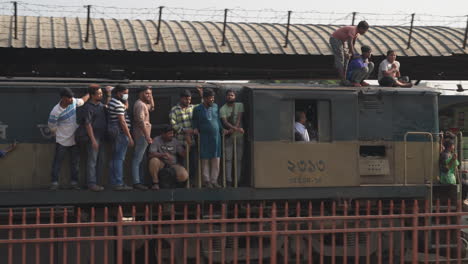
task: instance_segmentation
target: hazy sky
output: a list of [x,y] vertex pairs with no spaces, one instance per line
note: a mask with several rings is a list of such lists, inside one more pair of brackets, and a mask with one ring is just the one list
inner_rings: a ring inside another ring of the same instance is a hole
[[411,13],[424,13],[449,16],[454,15],[468,15],[468,0],[447,0],[443,1],[437,0],[404,0],[382,1],[359,0],[355,1],[331,0],[286,0],[280,1],[230,0],[232,1],[222,0],[135,0],[131,1],[127,0],[71,0],[23,0],[22,3],[49,4],[72,5],[84,5],[88,4],[95,5],[125,7],[155,7],[159,6],[192,8],[196,9],[205,8],[233,8],[238,7],[246,9],[267,9],[299,11],[306,10],[313,10],[325,12],[351,12],[355,11],[359,12],[382,13],[396,13],[401,12],[406,14]]

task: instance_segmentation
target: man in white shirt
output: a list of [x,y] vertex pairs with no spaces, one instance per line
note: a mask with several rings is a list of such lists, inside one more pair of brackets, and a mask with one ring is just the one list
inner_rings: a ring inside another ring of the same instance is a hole
[[55,153],[52,168],[52,180],[50,189],[54,190],[58,189],[58,180],[60,171],[66,152],[70,153],[71,180],[70,184],[72,189],[79,189],[78,183],[79,165],[79,149],[75,142],[75,131],[78,127],[76,120],[76,108],[81,106],[89,99],[89,94],[87,94],[81,98],[73,98],[73,92],[68,88],[62,88],[60,91],[61,100],[52,110],[49,116],[48,123],[49,129],[54,133],[56,138]]
[[380,86],[399,87],[406,87],[408,88],[413,86],[409,81],[408,76],[406,81],[403,80],[400,73],[400,63],[396,59],[396,52],[392,50],[388,50],[386,59],[381,62],[379,66],[378,73],[378,81]]
[[295,114],[295,141],[302,141],[309,142],[310,140],[309,134],[306,127],[305,126],[307,120],[305,112],[301,111],[296,111]]

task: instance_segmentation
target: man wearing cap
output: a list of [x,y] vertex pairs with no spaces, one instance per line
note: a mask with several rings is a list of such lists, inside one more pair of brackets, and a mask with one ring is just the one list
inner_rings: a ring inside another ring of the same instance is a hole
[[181,183],[187,181],[188,177],[188,173],[186,169],[182,166],[178,164],[177,155],[183,157],[185,156],[185,152],[181,144],[178,140],[174,138],[174,134],[173,129],[170,125],[163,125],[162,130],[162,134],[159,136],[154,138],[149,148],[149,152],[148,156],[149,160],[148,168],[153,181],[152,190],[159,190],[159,179],[158,175],[160,170],[164,168],[173,168],[175,172],[176,182]]
[[89,94],[84,95],[82,98],[74,98],[73,92],[68,88],[62,88],[59,93],[61,98],[59,102],[52,110],[49,116],[48,122],[48,126],[51,132],[55,133],[56,140],[55,149],[55,154],[52,167],[51,184],[50,189],[55,190],[59,188],[58,180],[61,167],[64,157],[67,152],[71,154],[70,162],[71,172],[71,180],[70,184],[72,189],[79,189],[78,181],[79,169],[79,150],[75,140],[75,131],[78,126],[76,120],[76,108],[82,106],[89,98]]
[[374,70],[374,63],[369,61],[372,51],[370,47],[366,45],[361,47],[361,55],[355,58],[349,63],[347,75],[347,79],[351,82],[353,86],[357,87],[366,86],[370,85],[365,81]]

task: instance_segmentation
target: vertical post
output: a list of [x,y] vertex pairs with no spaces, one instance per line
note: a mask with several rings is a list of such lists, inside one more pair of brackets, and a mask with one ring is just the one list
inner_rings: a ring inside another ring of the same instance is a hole
[[407,49],[409,49],[410,48],[412,36],[413,28],[415,13],[414,13],[412,14],[411,15],[411,20],[410,29],[408,42]]
[[270,231],[271,236],[270,247],[271,253],[270,264],[275,264],[277,263],[276,258],[277,250],[277,213],[276,202],[273,202],[272,208],[271,211],[271,233]]
[[354,26],[355,24],[355,20],[357,12],[352,12],[352,24],[350,25]]
[[[226,182],[226,161],[225,154],[223,154],[222,157],[222,167],[223,171],[222,180],[222,184],[223,188],[225,188],[227,187]],[[224,133],[223,132],[222,135],[222,149],[224,153],[226,153],[225,148],[226,150],[225,137]]]
[[121,206],[119,205],[118,209],[117,218],[117,240],[116,242],[117,250],[116,259],[117,257],[116,263],[118,264],[122,264],[123,262],[123,210]]
[[91,20],[90,15],[91,9],[91,5],[87,5],[85,6],[87,9],[87,20],[86,31],[85,42],[89,42],[89,31]]
[[225,44],[226,36],[225,38],[226,29],[227,19],[228,9],[225,9],[224,12],[224,20],[223,24],[222,41],[221,46],[224,46]]
[[468,15],[467,17],[467,22],[465,30],[464,40],[463,41],[463,49],[467,48],[466,47],[468,34]]
[[[186,141],[185,145],[186,149],[186,154],[185,152],[186,158],[186,162],[185,167],[188,173],[189,171],[190,173],[190,146]],[[190,188],[190,177],[188,177],[186,185],[186,188]]]
[[288,40],[290,28],[290,20],[292,11],[288,11],[288,17],[286,31],[285,42],[284,47],[286,48],[288,44]]
[[233,165],[234,171],[233,169],[234,176],[230,178],[233,179],[234,179],[234,187],[237,188],[238,186],[238,175],[237,177],[238,172],[237,172],[239,168],[237,168],[237,164],[238,160],[237,155],[237,140],[235,135],[232,136],[233,142],[233,158],[232,158],[234,166]]
[[160,6],[159,9],[158,27],[157,30],[157,38],[155,43],[156,45],[159,44],[160,36],[161,32],[160,28],[161,29],[162,12],[162,11],[164,7],[165,6]]
[[[18,20],[17,3],[16,1],[13,2],[14,12],[14,39],[18,39],[17,32],[18,34],[18,26],[17,22]],[[465,35],[466,37],[466,34]]]
[[418,220],[419,222],[418,216],[419,212],[418,201],[416,200],[414,200],[413,209],[413,223],[412,238],[413,242],[412,247],[412,263],[418,263],[418,228],[417,230],[418,224]]

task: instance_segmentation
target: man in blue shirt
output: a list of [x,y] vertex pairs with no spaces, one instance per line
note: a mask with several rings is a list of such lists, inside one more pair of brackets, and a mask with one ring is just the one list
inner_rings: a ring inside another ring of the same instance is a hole
[[349,66],[348,65],[347,79],[351,82],[353,86],[358,87],[365,86],[369,86],[369,84],[363,80],[367,79],[374,69],[374,63],[369,61],[372,51],[370,47],[366,45],[361,47],[361,56],[350,61]]

